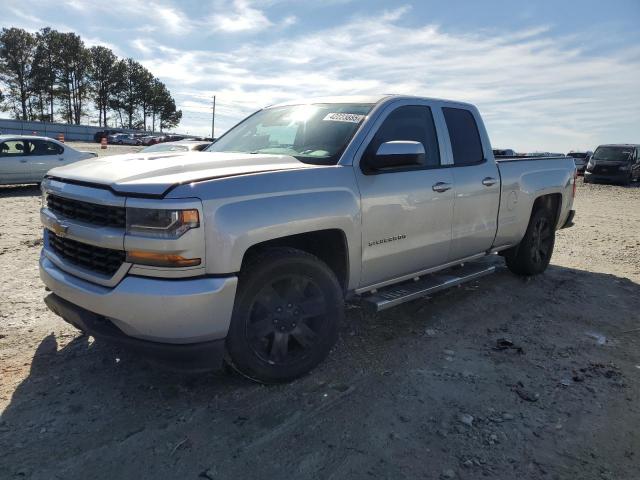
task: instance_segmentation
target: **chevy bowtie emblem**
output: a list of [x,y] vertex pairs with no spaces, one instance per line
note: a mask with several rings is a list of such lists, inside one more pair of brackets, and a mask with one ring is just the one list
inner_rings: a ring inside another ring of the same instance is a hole
[[50,227],[53,232],[58,236],[63,237],[65,236],[69,228],[69,226],[61,223],[55,222],[51,222]]

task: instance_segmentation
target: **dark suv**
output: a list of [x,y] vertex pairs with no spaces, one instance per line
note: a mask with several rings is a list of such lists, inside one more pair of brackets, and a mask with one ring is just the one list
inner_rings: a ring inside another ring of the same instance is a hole
[[578,174],[584,173],[587,164],[593,152],[589,151],[585,152],[572,151],[566,154],[567,157],[572,157],[576,166]]
[[584,176],[584,182],[588,183],[596,181],[610,181],[628,184],[635,180],[640,179],[640,145],[632,144],[613,144],[609,145],[601,145],[595,151],[587,164]]

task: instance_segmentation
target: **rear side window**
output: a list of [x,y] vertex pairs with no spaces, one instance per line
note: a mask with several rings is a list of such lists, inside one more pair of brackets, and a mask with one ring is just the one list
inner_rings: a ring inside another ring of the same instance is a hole
[[440,166],[440,157],[436,131],[431,109],[425,106],[404,106],[396,109],[386,118],[376,133],[368,147],[366,155],[375,155],[382,143],[393,141],[415,141],[423,144],[425,151],[425,167],[435,167]]
[[481,140],[475,120],[471,112],[467,110],[455,108],[442,108],[445,119],[451,143],[455,166],[459,166],[476,164],[484,161],[484,157]]
[[30,155],[42,156],[51,155],[58,155],[63,153],[63,148],[55,143],[41,140],[29,140],[28,142],[29,146],[28,150]]

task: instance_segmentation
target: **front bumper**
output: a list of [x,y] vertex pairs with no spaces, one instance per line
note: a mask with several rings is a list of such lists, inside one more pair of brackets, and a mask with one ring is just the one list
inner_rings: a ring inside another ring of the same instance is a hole
[[594,173],[587,171],[584,172],[584,177],[586,181],[603,182],[622,182],[626,181],[629,177],[629,171],[616,171],[604,173]]
[[178,369],[189,371],[203,371],[217,369],[222,365],[225,349],[225,340],[221,339],[189,344],[175,344],[154,342],[138,339],[126,335],[107,319],[71,303],[54,294],[49,294],[44,300],[49,309],[77,328],[96,338],[101,339],[117,344]]
[[229,327],[236,291],[237,277],[233,276],[221,278],[203,277],[192,279],[164,279],[126,276],[113,288],[101,286],[74,276],[59,268],[45,256],[40,257],[40,276],[45,285],[57,296],[71,304],[101,317],[105,317],[126,336],[142,340],[170,344],[190,344],[225,338]]

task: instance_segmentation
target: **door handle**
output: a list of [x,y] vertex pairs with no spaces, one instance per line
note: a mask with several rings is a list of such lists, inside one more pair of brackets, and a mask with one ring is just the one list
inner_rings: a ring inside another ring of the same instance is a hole
[[482,180],[482,184],[487,187],[492,186],[497,183],[497,180],[495,178],[491,177],[486,177]]
[[441,193],[445,192],[451,189],[451,184],[444,182],[436,182],[432,187],[433,191]]

